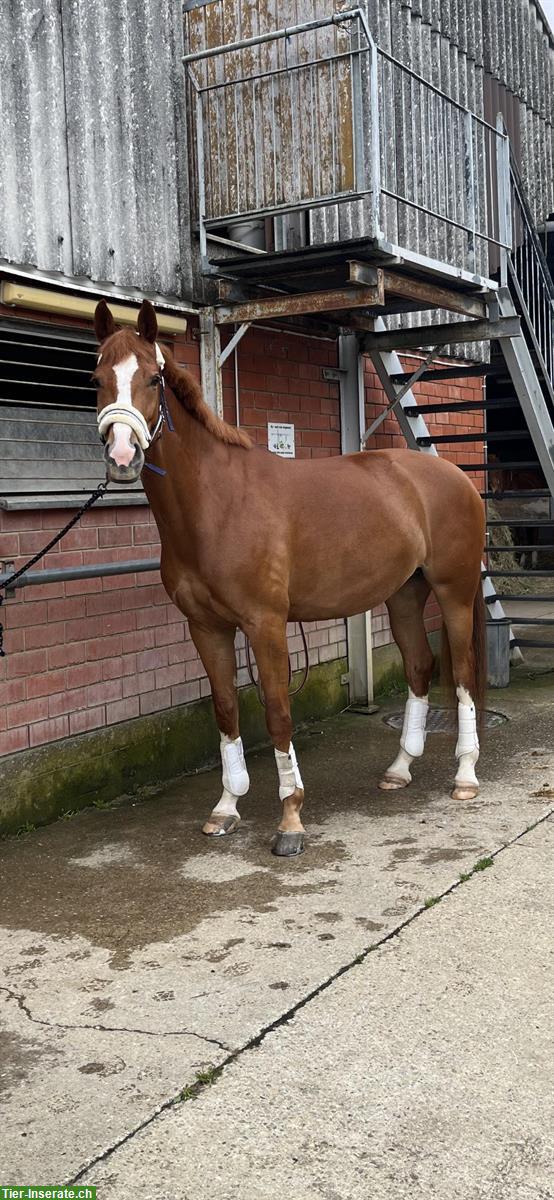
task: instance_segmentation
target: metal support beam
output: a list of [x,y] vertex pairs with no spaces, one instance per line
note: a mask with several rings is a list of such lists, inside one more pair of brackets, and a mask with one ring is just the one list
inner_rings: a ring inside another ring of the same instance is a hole
[[219,325],[280,318],[337,310],[372,307],[381,307],[384,302],[383,275],[382,270],[376,269],[376,282],[374,286],[353,286],[302,293],[281,295],[218,306],[216,319]]
[[488,315],[485,298],[468,295],[452,289],[441,287],[431,282],[384,270],[384,283],[385,293],[390,293],[411,300],[428,307],[445,309],[462,314],[468,317],[484,318]]
[[[341,435],[341,451],[346,454],[359,451],[360,433],[365,424],[364,407],[364,392],[363,359],[359,351],[358,339],[353,333],[339,336],[339,348]],[[371,634],[371,613],[367,612],[346,618],[349,670],[349,703],[366,703],[373,699],[372,643]]]
[[[504,316],[496,321],[479,320],[370,333],[364,335],[362,345],[363,350],[368,353],[384,351],[405,350],[433,345],[438,347],[454,343],[497,340],[521,336],[520,319],[516,316]],[[401,372],[401,365],[395,371],[396,375]]]
[[221,352],[219,356],[219,367],[221,368],[227,359],[242,339],[250,326],[250,322],[245,322],[238,328],[228,343]]
[[201,377],[204,399],[218,416],[223,417],[223,397],[221,367],[220,362],[221,358],[220,335],[213,307],[205,307],[200,310],[200,355]]

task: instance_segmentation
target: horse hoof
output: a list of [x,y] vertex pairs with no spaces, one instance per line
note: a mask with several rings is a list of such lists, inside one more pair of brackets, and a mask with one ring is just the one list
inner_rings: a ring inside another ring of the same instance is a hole
[[289,857],[302,854],[304,851],[304,832],[288,832],[279,830],[275,836],[272,843],[272,853],[277,856]]
[[458,801],[464,801],[473,800],[478,795],[479,787],[472,784],[455,784],[455,785],[451,794],[451,798]]
[[395,790],[406,787],[411,781],[398,776],[386,773],[384,777],[379,781],[378,786],[381,790]]
[[212,814],[201,830],[207,836],[216,837],[223,836],[234,833],[240,825],[240,816],[230,814],[226,815]]

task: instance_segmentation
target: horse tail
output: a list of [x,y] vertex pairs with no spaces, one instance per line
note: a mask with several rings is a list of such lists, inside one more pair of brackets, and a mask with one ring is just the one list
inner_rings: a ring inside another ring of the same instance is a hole
[[[479,581],[473,603],[473,617],[471,651],[471,685],[469,690],[476,707],[478,727],[482,729],[487,682],[486,607],[482,590],[481,581]],[[456,697],[450,644],[446,624],[443,620],[441,638],[440,681],[450,703],[455,703]]]

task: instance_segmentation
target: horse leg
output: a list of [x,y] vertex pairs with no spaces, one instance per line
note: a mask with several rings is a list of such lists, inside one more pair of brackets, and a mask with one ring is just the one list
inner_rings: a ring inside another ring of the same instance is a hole
[[304,829],[300,817],[304,796],[304,789],[291,737],[292,729],[289,692],[289,657],[286,633],[286,620],[272,617],[247,632],[254,651],[265,701],[266,723],[273,744],[279,779],[279,796],[283,806],[282,816],[272,847],[273,854],[280,856],[290,856],[302,853],[304,846]]
[[423,619],[423,613],[431,587],[421,573],[416,573],[387,602],[393,636],[401,652],[409,693],[405,708],[399,753],[379,783],[379,787],[384,790],[393,790],[407,786],[411,781],[410,766],[414,758],[420,757],[423,753],[426,735],[425,728],[428,710],[428,692],[434,665],[434,658],[428,642]]
[[240,823],[237,801],[249,790],[249,781],[239,729],[238,700],[236,686],[235,630],[231,628],[220,630],[208,629],[189,621],[191,636],[206,669],[211,684],[213,704],[220,737],[223,789],[221,798],[203,827],[203,833],[209,836],[220,836],[234,832]]
[[452,797],[457,800],[473,799],[478,793],[479,785],[475,770],[479,756],[476,705],[482,706],[484,695],[485,677],[484,666],[485,662],[484,645],[485,628],[482,596],[479,582],[475,598],[468,594],[468,582],[460,581],[433,587],[441,609],[448,639],[452,668],[452,675],[458,701],[458,737],[455,752],[458,762]]

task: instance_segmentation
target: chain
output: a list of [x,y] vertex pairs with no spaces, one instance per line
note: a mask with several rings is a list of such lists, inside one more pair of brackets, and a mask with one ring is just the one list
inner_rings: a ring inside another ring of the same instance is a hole
[[[46,546],[37,553],[20,568],[9,576],[4,582],[0,591],[0,608],[3,604],[5,599],[4,591],[8,590],[11,586],[56,545],[60,542],[65,535],[106,491],[108,487],[107,479],[99,485],[81,507],[58,533],[50,540]],[[0,657],[4,657],[6,653],[3,648],[4,627],[0,621]]]

